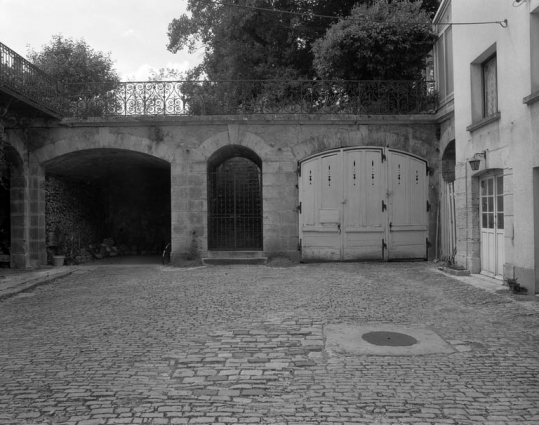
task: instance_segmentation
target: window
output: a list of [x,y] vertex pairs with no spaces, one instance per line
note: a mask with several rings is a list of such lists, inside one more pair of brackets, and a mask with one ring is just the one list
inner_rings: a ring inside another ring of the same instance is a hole
[[[443,26],[441,24],[437,27],[439,31],[439,37],[435,44],[434,50],[436,73],[436,79],[437,87],[440,99],[442,102],[447,97],[453,95],[453,53],[452,30],[452,26],[448,24]],[[447,3],[447,6],[436,20],[439,24],[451,22],[451,5]]]
[[531,91],[530,95],[524,98],[524,102],[528,104],[539,101],[539,43],[536,42],[539,38],[539,5],[530,13],[530,54],[531,64],[530,68],[531,84]]
[[497,64],[496,55],[487,60],[482,64],[483,110],[483,118],[488,117],[498,112],[497,87]]
[[498,85],[496,43],[494,43],[471,63],[471,82],[470,80],[472,123],[467,128],[468,131],[473,131],[500,119],[501,115],[498,109]]

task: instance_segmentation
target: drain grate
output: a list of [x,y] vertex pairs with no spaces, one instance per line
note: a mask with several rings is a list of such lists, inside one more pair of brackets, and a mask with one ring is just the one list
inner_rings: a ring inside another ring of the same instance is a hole
[[374,332],[369,332],[362,335],[362,339],[374,345],[381,346],[385,346],[400,347],[415,345],[418,341],[411,336],[404,334],[395,332],[381,331],[372,331]]

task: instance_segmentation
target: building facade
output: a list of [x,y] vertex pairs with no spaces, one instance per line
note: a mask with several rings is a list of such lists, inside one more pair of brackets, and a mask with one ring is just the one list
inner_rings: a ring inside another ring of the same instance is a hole
[[[441,36],[436,49],[436,66],[442,100],[452,101],[452,110],[441,124],[448,147],[454,136],[454,187],[456,238],[455,262],[473,272],[498,279],[517,278],[519,283],[533,293],[539,292],[539,14],[539,0],[503,1],[474,0],[470,2],[443,1],[435,20]],[[451,86],[449,68],[451,68],[454,86],[452,99],[446,98]],[[441,145],[442,160],[449,158],[451,153]],[[451,39],[451,46],[447,47],[448,32]]]
[[[171,243],[171,259],[176,265],[193,259],[220,260],[224,257],[264,259],[277,256],[306,261],[433,259],[435,242],[439,173],[437,122],[433,84],[423,81],[284,81],[236,82],[229,88],[230,82],[163,82],[119,83],[114,87],[97,83],[70,100],[53,80],[0,42],[0,135],[8,152],[10,166],[8,208],[2,223],[9,238],[11,267],[17,268],[38,267],[62,247],[73,258],[84,256],[81,248],[117,242],[119,252],[145,254]],[[234,92],[253,93],[235,99]]]

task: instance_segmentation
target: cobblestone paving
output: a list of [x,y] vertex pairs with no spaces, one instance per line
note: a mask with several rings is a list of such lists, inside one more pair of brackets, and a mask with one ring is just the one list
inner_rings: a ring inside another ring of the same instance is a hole
[[[539,303],[477,289],[441,273],[428,263],[346,264],[303,265],[283,269],[260,266],[218,266],[186,270],[158,267],[103,267],[81,272],[25,294],[0,302],[0,424],[62,424],[85,425],[112,424],[393,424],[539,424]],[[388,324],[428,326],[454,347],[455,353],[417,356],[364,356],[329,353],[325,350],[324,325],[337,324]]]

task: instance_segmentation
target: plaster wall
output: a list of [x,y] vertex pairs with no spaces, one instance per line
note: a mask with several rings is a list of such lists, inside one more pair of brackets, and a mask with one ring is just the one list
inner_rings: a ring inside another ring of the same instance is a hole
[[[503,28],[499,24],[455,26],[453,35],[455,55],[454,59],[455,91],[455,127],[457,172],[458,246],[457,261],[475,273],[481,272],[479,237],[479,227],[478,182],[481,177],[493,173],[504,173],[505,239],[505,254],[504,277],[518,277],[520,283],[533,292],[535,288],[534,269],[536,265],[534,251],[535,238],[533,228],[534,217],[533,184],[533,168],[539,165],[539,148],[537,142],[537,134],[532,128],[537,126],[532,110],[537,107],[525,104],[522,100],[531,94],[530,55],[531,42],[530,27],[530,13],[537,1],[523,3],[520,7],[514,7],[512,2],[494,2],[486,0],[477,0],[473,2],[453,2],[454,22],[507,21],[507,27]],[[481,124],[474,116],[474,104],[481,104],[481,99],[473,99],[481,90],[477,85],[477,72],[481,73],[480,64],[495,52],[497,56],[498,116],[490,122]],[[466,161],[482,150],[487,152],[486,161],[482,159],[480,169],[473,173]]]
[[[82,154],[89,149],[124,149],[144,153],[163,159],[171,164],[171,214],[172,254],[173,261],[178,260],[189,250],[195,237],[202,256],[207,255],[207,160],[218,150],[224,147],[239,145],[250,149],[262,159],[263,191],[264,253],[269,256],[280,254],[298,260],[298,195],[296,170],[298,162],[308,156],[331,149],[352,146],[386,146],[402,150],[425,158],[434,171],[430,178],[429,197],[431,205],[437,206],[439,171],[438,135],[435,117],[421,116],[349,117],[321,116],[273,116],[235,117],[177,117],[158,120],[129,118],[90,122],[86,121],[66,120],[58,128],[34,129],[31,145],[33,150],[31,156],[43,171],[47,163],[62,155],[75,152]],[[431,208],[429,240],[435,241],[436,208]]]

